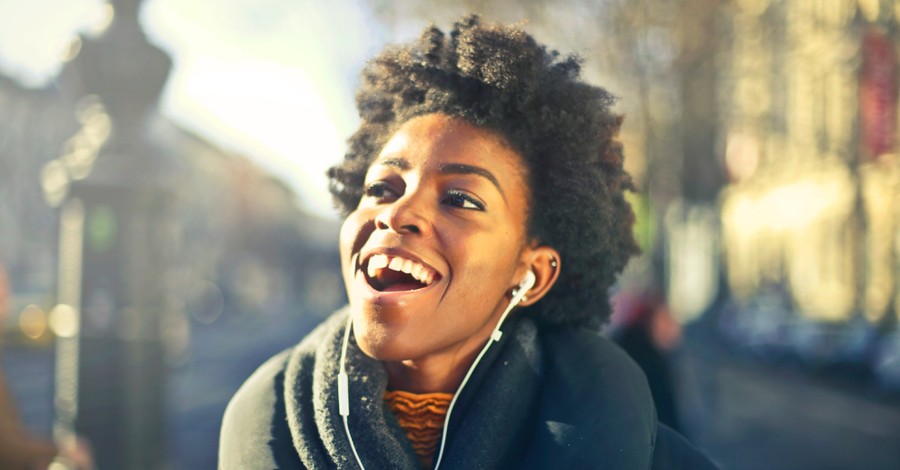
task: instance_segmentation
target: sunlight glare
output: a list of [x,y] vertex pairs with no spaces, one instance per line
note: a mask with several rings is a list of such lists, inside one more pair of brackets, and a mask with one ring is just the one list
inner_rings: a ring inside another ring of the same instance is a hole
[[73,52],[72,46],[78,32],[92,29],[96,21],[97,11],[104,9],[106,4],[100,0],[32,0],[27,2],[23,1],[0,1],[0,73],[11,77],[27,88],[39,88],[45,86],[56,77],[66,59],[70,59]]

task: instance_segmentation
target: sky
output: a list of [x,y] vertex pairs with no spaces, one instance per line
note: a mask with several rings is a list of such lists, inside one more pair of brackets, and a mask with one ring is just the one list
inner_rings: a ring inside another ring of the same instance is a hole
[[[149,41],[169,53],[174,65],[159,105],[162,114],[187,129],[226,149],[246,155],[265,169],[284,179],[297,193],[304,208],[320,215],[334,217],[324,172],[343,156],[345,141],[358,123],[352,99],[359,69],[387,40],[387,34],[362,3],[355,0],[333,0],[326,2],[287,0],[146,0],[140,20]],[[28,88],[52,86],[74,37],[98,35],[109,22],[110,7],[101,0],[0,0],[0,71]]]

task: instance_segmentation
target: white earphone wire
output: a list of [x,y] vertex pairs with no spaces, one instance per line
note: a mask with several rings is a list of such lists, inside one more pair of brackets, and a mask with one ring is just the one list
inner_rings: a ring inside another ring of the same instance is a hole
[[534,286],[535,278],[533,271],[529,271],[514,293],[509,304],[501,316],[490,337],[470,367],[452,399],[445,417],[442,432],[438,455],[434,466],[434,470],[439,469],[442,459],[451,415],[458,398],[477,366],[492,344],[499,341],[502,336],[500,329],[507,316],[516,305],[521,302],[527,292]]
[[366,470],[358,454],[348,425],[349,407],[349,394],[348,377],[345,366],[350,334],[352,327],[352,315],[350,315],[345,328],[340,359],[338,379],[339,409],[339,413],[342,417],[345,433],[349,442],[352,452],[361,470]]
[[[501,326],[512,309],[521,302],[527,292],[534,286],[535,278],[533,271],[528,271],[525,278],[514,291],[509,304],[501,316],[490,337],[470,367],[450,403],[444,422],[438,456],[433,469],[438,470],[442,459],[451,415],[458,397],[486,352],[494,342],[499,342],[502,336]],[[352,316],[350,316],[345,327],[340,358],[338,380],[339,412],[342,417],[345,433],[355,458],[361,470],[366,470],[358,454],[348,425],[349,403],[348,377],[345,366],[350,334],[352,327]]]

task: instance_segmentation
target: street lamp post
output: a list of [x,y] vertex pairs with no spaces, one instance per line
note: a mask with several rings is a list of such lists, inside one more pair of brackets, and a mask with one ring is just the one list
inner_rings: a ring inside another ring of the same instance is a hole
[[59,159],[44,169],[45,190],[54,190],[55,202],[61,206],[59,301],[53,317],[58,339],[55,438],[62,444],[76,434],[86,437],[94,450],[94,458],[99,468],[159,468],[165,466],[165,364],[160,322],[166,307],[163,277],[172,256],[170,240],[170,186],[177,167],[164,149],[148,138],[149,120],[156,112],[156,104],[171,67],[169,56],[146,42],[138,22],[139,0],[113,0],[115,19],[104,36],[85,41],[77,58],[66,67],[60,80],[63,91],[81,99],[76,113],[84,127],[64,146]]

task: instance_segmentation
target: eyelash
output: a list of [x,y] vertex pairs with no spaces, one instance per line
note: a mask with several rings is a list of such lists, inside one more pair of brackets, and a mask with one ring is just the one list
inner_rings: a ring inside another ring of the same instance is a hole
[[[441,200],[441,203],[446,203],[452,207],[467,210],[485,211],[485,207],[483,203],[470,195],[460,190],[448,190],[446,197]],[[375,181],[365,186],[364,195],[382,201],[391,198],[391,196],[386,196],[385,192],[393,193],[393,199],[398,196],[397,192],[387,183],[383,181]],[[466,207],[467,204],[473,207]]]
[[384,192],[387,191],[393,192],[396,197],[397,193],[387,182],[381,181],[376,181],[369,184],[365,186],[365,196],[370,197],[381,200],[385,198]]
[[[442,202],[448,202],[452,201],[454,202],[451,206],[466,210],[473,210],[484,211],[485,209],[484,204],[473,197],[460,190],[451,190],[447,192],[447,197],[442,200]],[[475,207],[465,207],[466,203],[470,204]]]

